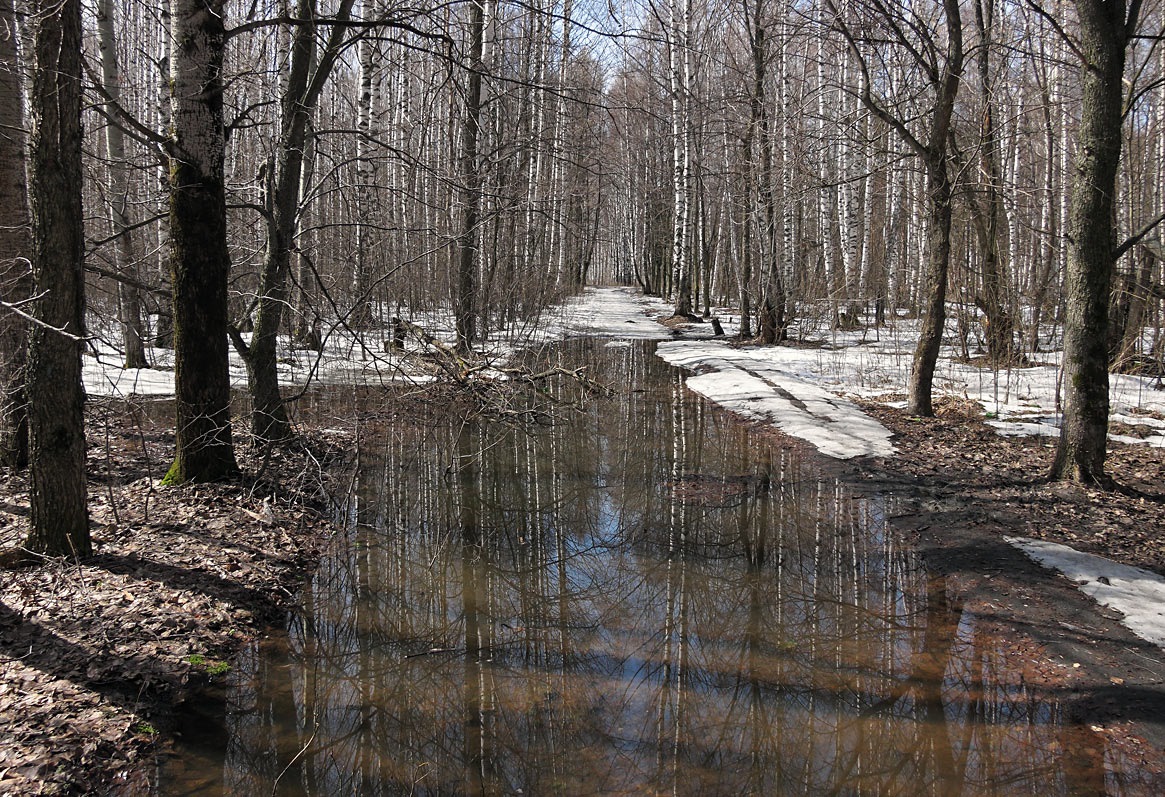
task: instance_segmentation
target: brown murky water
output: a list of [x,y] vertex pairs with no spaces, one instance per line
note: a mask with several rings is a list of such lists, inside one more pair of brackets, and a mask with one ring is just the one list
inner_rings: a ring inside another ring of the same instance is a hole
[[567,360],[592,360],[593,377],[620,388],[612,399],[592,399],[533,432],[465,422],[373,424],[365,429],[361,465],[347,507],[350,531],[336,554],[324,561],[286,635],[245,652],[231,676],[225,716],[191,738],[163,774],[161,793],[254,795],[633,794],[891,795],[1132,793],[1111,750],[1063,725],[1060,707],[1028,689],[1001,645],[885,523],[886,501],[853,498],[814,461],[798,461],[684,391],[680,375],[650,354],[650,343],[616,347],[586,341],[563,347]]

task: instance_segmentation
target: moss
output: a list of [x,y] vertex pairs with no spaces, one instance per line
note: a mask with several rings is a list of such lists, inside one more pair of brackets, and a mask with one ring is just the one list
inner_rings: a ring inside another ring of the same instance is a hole
[[180,464],[180,460],[176,458],[161,482],[161,486],[177,486],[183,484],[185,481]]

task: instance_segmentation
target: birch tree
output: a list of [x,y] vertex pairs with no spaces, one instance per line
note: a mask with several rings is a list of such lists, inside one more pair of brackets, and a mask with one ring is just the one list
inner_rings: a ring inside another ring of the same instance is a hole
[[692,17],[691,0],[671,0],[668,37],[669,78],[671,108],[673,213],[672,224],[672,268],[674,297],[674,317],[692,317],[692,271],[691,210],[693,189],[692,172],[692,137],[691,124],[693,71],[692,58]]

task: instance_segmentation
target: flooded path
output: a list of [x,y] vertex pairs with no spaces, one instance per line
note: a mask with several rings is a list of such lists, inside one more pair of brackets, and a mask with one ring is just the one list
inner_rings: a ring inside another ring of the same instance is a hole
[[853,497],[818,458],[805,461],[755,435],[684,388],[681,374],[651,354],[649,345],[583,341],[563,345],[565,362],[590,362],[591,377],[618,388],[611,398],[583,398],[560,386],[558,418],[523,428],[445,418],[366,425],[348,510],[348,534],[322,564],[285,635],[246,651],[231,674],[225,725],[190,737],[163,777],[162,794],[380,795],[385,794],[843,794],[886,795],[1127,793],[1120,760],[1098,740],[1065,721],[1060,704],[1029,688],[1003,642],[960,604],[957,594],[888,523],[893,497]]

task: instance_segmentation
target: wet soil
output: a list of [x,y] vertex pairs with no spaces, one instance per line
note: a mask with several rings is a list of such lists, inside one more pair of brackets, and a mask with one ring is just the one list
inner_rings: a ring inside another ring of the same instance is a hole
[[[0,755],[0,795],[138,793],[146,791],[152,764],[181,729],[174,718],[193,715],[183,701],[203,699],[245,640],[262,635],[294,606],[296,591],[317,562],[332,530],[328,500],[354,442],[338,431],[304,430],[304,445],[283,452],[241,452],[246,476],[235,484],[159,489],[173,441],[163,422],[99,401],[90,407],[90,501],[96,556],[82,563],[62,560],[0,574],[0,726],[5,729]],[[1064,749],[1090,763],[1108,747],[1135,769],[1148,794],[1165,784],[1165,670],[1161,649],[1138,639],[1063,579],[1039,567],[1002,540],[1004,534],[1039,537],[1165,574],[1165,501],[1151,494],[1165,488],[1165,451],[1114,444],[1109,459],[1111,475],[1142,496],[1054,485],[1043,479],[1054,452],[1052,441],[998,437],[969,407],[947,401],[935,419],[918,419],[877,403],[865,408],[896,433],[897,456],[840,464],[838,476],[862,490],[897,494],[893,522],[916,539],[932,571],[942,575],[967,609],[998,628],[1012,655],[1026,662],[1024,687],[1056,695],[1067,709]],[[22,475],[0,472],[0,547],[18,544],[27,526],[27,486]]]

